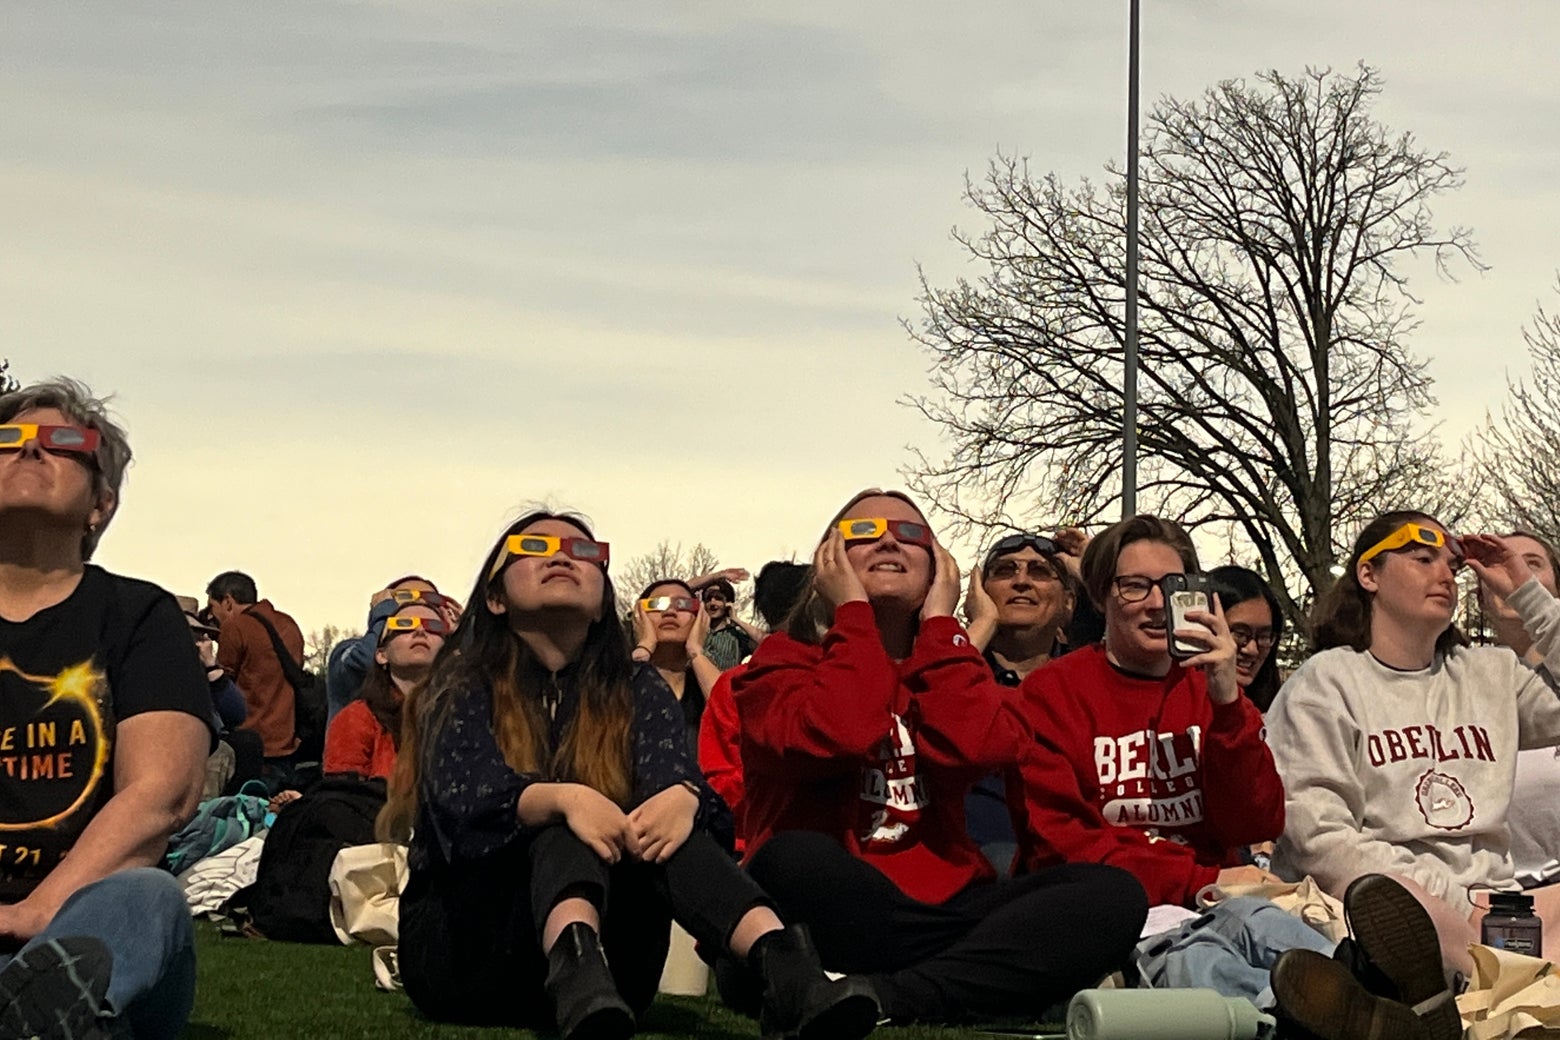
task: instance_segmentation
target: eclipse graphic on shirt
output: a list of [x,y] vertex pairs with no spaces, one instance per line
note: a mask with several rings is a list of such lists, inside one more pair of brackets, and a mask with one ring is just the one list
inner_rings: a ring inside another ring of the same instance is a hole
[[1430,826],[1445,830],[1458,830],[1470,823],[1473,817],[1474,807],[1466,790],[1459,780],[1452,776],[1432,769],[1423,774],[1415,786],[1416,803],[1422,815]]
[[110,744],[105,731],[102,703],[107,693],[107,677],[88,661],[62,669],[54,677],[25,674],[7,656],[0,661],[0,832],[47,829],[67,819],[90,802],[106,770]]

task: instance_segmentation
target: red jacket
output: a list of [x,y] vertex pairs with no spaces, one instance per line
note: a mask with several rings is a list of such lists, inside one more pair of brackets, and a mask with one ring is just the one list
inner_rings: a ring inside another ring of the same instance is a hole
[[995,872],[965,831],[964,798],[972,783],[997,768],[1015,762],[1028,734],[1015,691],[999,686],[958,622],[946,616],[922,622],[910,658],[893,662],[883,648],[870,605],[854,602],[841,605],[821,647],[805,644],[782,633],[767,638],[732,684],[741,724],[741,756],[745,774],[744,815],[750,852],[779,831],[808,830],[831,835],[917,900],[938,905],[977,879],[993,877]]
[[330,722],[325,737],[322,771],[326,775],[355,773],[365,778],[388,777],[393,773],[397,752],[393,736],[373,714],[365,701],[358,699],[348,704]]
[[746,669],[746,664],[740,664],[721,674],[709,694],[701,720],[697,750],[699,766],[709,784],[731,809],[735,823],[737,853],[745,853],[747,833],[743,813],[744,780],[740,746],[741,739],[740,724],[732,688],[733,677]]
[[1264,738],[1262,716],[1246,696],[1217,707],[1210,701],[1202,669],[1184,670],[1177,664],[1160,680],[1129,675],[1110,665],[1102,644],[1074,652],[1032,673],[1020,687],[1035,746],[1022,762],[1023,787],[1008,790],[1016,818],[1028,822],[1019,835],[1019,866],[1026,871],[1063,861],[1108,863],[1130,871],[1143,884],[1151,904],[1191,905],[1199,888],[1215,880],[1221,867],[1239,864],[1241,847],[1277,838],[1284,826],[1284,790]]

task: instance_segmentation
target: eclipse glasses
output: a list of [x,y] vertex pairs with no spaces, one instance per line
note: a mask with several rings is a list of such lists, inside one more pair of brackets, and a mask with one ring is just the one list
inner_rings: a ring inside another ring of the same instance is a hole
[[1357,562],[1363,563],[1382,553],[1399,549],[1414,544],[1437,548],[1448,545],[1456,560],[1460,563],[1465,555],[1458,540],[1437,529],[1409,521],[1384,538],[1362,554]]
[[450,627],[444,619],[422,617],[413,615],[393,615],[386,619],[380,641],[381,645],[397,636],[420,629],[431,635],[444,636],[450,632]]
[[678,596],[658,596],[639,600],[639,606],[647,612],[656,612],[679,611],[693,613],[697,613],[699,606],[699,601],[693,598]]
[[524,556],[549,557],[560,553],[574,560],[598,564],[605,570],[609,561],[609,544],[581,537],[564,537],[534,534],[512,534],[505,540],[503,552],[497,557],[489,574],[489,580],[496,576],[513,557]]
[[97,431],[70,425],[7,424],[0,426],[0,451],[17,450],[30,441],[37,440],[42,448],[48,451],[90,454],[96,450],[100,442],[100,436]]
[[839,521],[837,527],[845,541],[876,541],[891,532],[898,542],[917,545],[930,549],[932,545],[932,535],[927,525],[918,522],[880,518],[850,518]]

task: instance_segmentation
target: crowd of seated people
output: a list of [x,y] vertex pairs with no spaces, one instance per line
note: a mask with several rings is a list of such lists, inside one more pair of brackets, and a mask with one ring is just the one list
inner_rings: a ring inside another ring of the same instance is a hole
[[[654,998],[674,920],[696,939],[726,998],[771,1038],[863,1037],[882,1024],[1040,1021],[1076,991],[1130,966],[1152,906],[1197,909],[1224,888],[1312,879],[1344,902],[1353,936],[1330,957],[1311,948],[1274,951],[1272,994],[1298,1035],[1446,1037],[1460,1030],[1451,996],[1487,906],[1481,891],[1528,888],[1541,915],[1560,920],[1560,824],[1540,793],[1560,788],[1560,617],[1552,547],[1531,533],[1455,535],[1426,512],[1388,511],[1366,526],[1312,620],[1312,656],[1281,675],[1285,611],[1260,574],[1231,564],[1202,574],[1191,536],[1170,518],[1137,515],[1097,531],[1017,532],[994,538],[967,577],[913,498],[869,488],[833,512],[807,562],[773,561],[759,572],[752,594],[762,628],[739,617],[744,570],[656,578],[619,617],[609,544],[575,512],[531,511],[497,535],[462,605],[422,577],[400,577],[371,596],[366,629],[329,653],[322,773],[385,785],[379,835],[408,845],[410,877],[400,897],[399,971],[413,1005],[432,1020],[556,1029],[568,1039],[629,1037]],[[191,1011],[195,982],[193,933],[178,884],[156,864],[204,794],[256,779],[273,793],[301,788],[300,627],[236,570],[211,580],[205,609],[89,562],[118,505],[130,441],[89,389],[62,378],[0,398],[0,1036],[177,1037]],[[1462,566],[1476,575],[1499,645],[1473,647],[1454,623]],[[1560,954],[1560,925],[1548,931],[1543,956]]]

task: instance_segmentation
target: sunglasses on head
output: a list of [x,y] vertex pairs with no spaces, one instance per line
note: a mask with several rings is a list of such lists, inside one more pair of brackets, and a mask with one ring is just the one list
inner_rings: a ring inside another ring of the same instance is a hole
[[422,603],[436,607],[442,604],[445,598],[442,594],[430,590],[410,589],[392,590],[391,599],[398,604]]
[[648,612],[658,612],[679,611],[693,613],[697,613],[699,602],[695,599],[683,596],[658,596],[639,600],[641,608]]
[[0,451],[21,449],[28,441],[37,440],[42,448],[48,451],[90,454],[96,450],[100,442],[99,432],[82,427],[69,425],[8,424],[0,426]]
[[561,553],[574,560],[598,564],[605,570],[609,561],[609,543],[595,541],[587,538],[531,534],[513,534],[506,539],[503,550],[495,561],[489,575],[490,581],[514,557],[525,556],[548,557]]
[[1042,556],[1051,557],[1063,554],[1061,547],[1051,538],[1030,533],[1016,533],[1002,538],[993,544],[986,554],[986,571],[990,569],[992,563],[997,557],[1016,552],[1028,546]]
[[931,533],[927,525],[918,522],[880,518],[852,518],[839,521],[837,526],[845,541],[876,541],[891,532],[896,540],[903,543],[918,545],[929,549],[932,544]]
[[381,636],[381,644],[397,636],[420,629],[432,635],[445,636],[451,629],[443,619],[427,618],[416,616],[393,615],[387,619]]
[[1422,545],[1433,548],[1448,546],[1459,565],[1464,556],[1460,542],[1442,531],[1413,522],[1407,522],[1363,553],[1358,562],[1363,563],[1384,552],[1392,551],[1413,545]]

